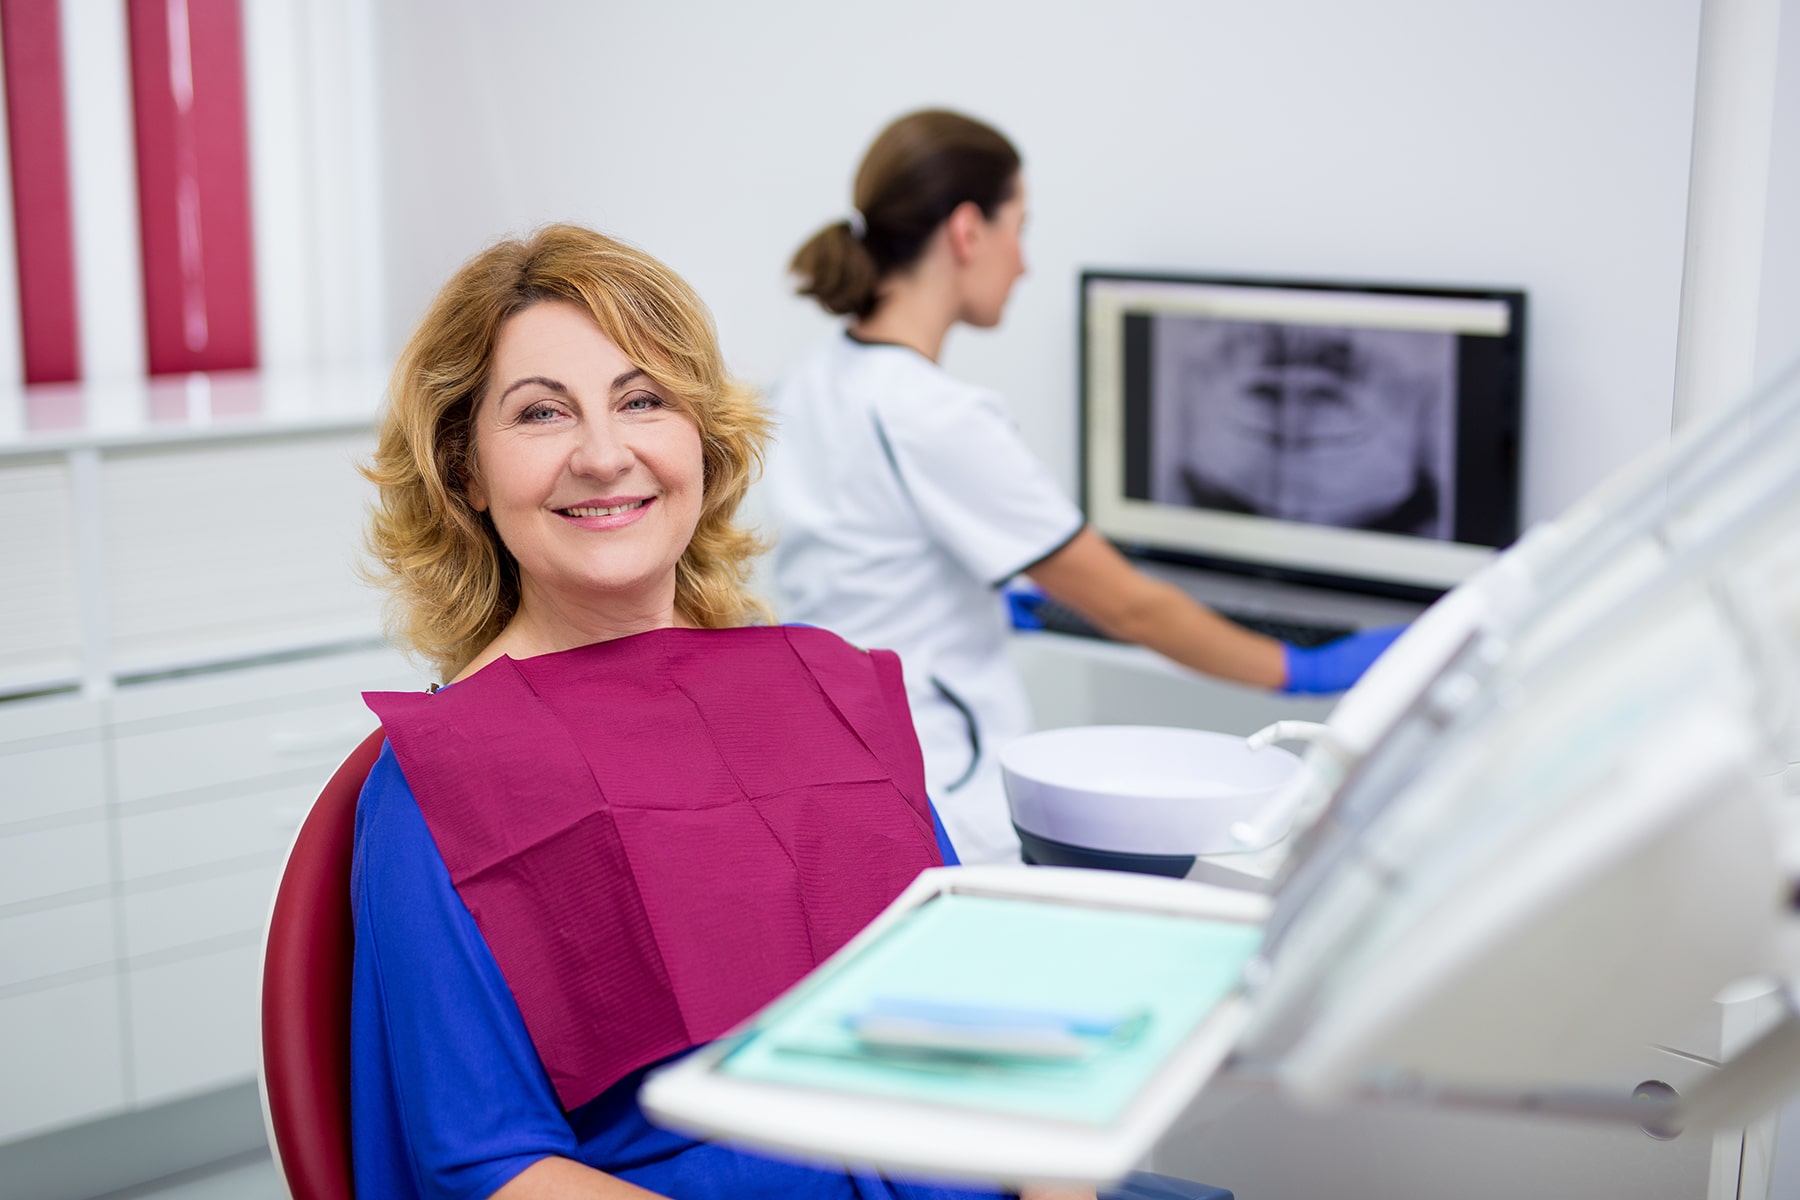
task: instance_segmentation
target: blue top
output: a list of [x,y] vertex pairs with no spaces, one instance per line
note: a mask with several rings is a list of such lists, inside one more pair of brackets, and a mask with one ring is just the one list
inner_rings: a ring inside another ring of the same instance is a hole
[[[358,810],[351,887],[356,938],[352,994],[352,1123],[356,1193],[391,1200],[487,1197],[540,1157],[563,1156],[671,1197],[909,1200],[994,1195],[887,1181],[785,1162],[687,1138],[652,1125],[636,1103],[643,1069],[572,1112],[563,1112],[500,970],[455,888],[391,747],[384,746],[363,790]],[[946,864],[958,861],[934,812],[938,842]]]

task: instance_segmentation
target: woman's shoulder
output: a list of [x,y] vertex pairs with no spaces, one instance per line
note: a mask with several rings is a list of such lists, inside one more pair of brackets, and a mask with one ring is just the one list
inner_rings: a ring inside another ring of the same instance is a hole
[[437,886],[444,875],[442,862],[411,787],[390,743],[385,745],[366,779],[357,804],[352,865],[353,892],[363,900],[375,895],[400,894],[415,898]]
[[390,742],[384,742],[381,751],[366,777],[359,796],[356,812],[355,833],[359,849],[367,842],[379,842],[406,835],[422,818],[415,798]]

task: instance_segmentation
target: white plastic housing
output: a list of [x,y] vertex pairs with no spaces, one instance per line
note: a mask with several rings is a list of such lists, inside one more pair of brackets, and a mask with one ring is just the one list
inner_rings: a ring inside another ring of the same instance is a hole
[[[1013,822],[1029,832],[1069,845],[1113,852],[1167,855],[1216,854],[1248,849],[1233,840],[1232,826],[1256,818],[1299,770],[1299,760],[1290,752],[1274,745],[1253,750],[1243,737],[1200,730],[1142,726],[1092,726],[1040,731],[1008,743],[1000,757]],[[1268,843],[1287,832],[1284,822],[1269,831]]]

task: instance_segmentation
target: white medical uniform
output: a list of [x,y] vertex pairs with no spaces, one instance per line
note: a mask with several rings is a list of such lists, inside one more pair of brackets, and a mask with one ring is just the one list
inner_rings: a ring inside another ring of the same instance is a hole
[[1064,546],[1082,527],[1082,516],[1024,444],[998,393],[958,381],[916,351],[896,345],[861,343],[839,333],[813,349],[775,391],[779,426],[764,479],[778,534],[774,562],[786,620],[826,627],[855,644],[898,651],[923,755],[929,792],[959,857],[967,863],[1019,860],[1019,843],[1010,823],[998,758],[999,747],[1031,728],[1023,685],[1007,656],[1008,620],[999,585]]

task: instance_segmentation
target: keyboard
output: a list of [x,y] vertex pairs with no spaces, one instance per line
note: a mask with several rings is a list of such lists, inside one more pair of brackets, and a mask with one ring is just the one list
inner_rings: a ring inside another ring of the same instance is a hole
[[[1248,629],[1302,648],[1318,646],[1356,632],[1354,627],[1269,617],[1264,615],[1215,609],[1222,616]],[[1102,640],[1113,640],[1078,611],[1067,605],[1046,597],[1032,606],[1033,613],[1047,631]]]

